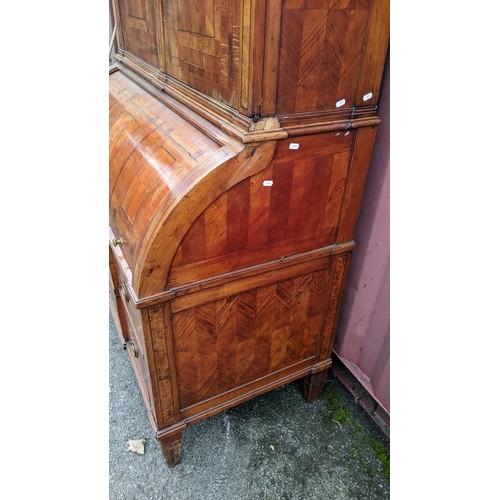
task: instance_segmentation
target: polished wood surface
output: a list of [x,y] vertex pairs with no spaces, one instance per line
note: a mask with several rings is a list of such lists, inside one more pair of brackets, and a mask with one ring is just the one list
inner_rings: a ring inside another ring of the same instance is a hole
[[115,3],[115,9],[117,13],[118,21],[120,27],[119,34],[119,43],[122,48],[136,55],[153,66],[160,66],[161,62],[159,56],[157,32],[157,14],[155,10],[155,0],[121,0]]
[[111,312],[119,335],[120,341],[123,344],[129,340],[129,335],[126,322],[125,309],[123,301],[119,300],[119,288],[121,284],[119,277],[114,255],[110,247],[109,250],[109,303]]
[[353,106],[360,72],[364,44],[372,0],[343,0],[336,2],[325,0],[306,1],[302,0],[283,0],[282,33],[280,48],[280,60],[276,110],[278,114],[335,109],[337,102],[346,100],[342,107],[349,108]]
[[389,0],[270,0],[259,2],[248,0],[198,0],[194,3],[183,0],[116,0],[123,35],[117,57],[121,63],[138,69],[137,57],[146,64],[140,69],[149,81],[155,81],[164,91],[188,97],[187,105],[199,108],[200,104],[216,115],[224,116],[230,113],[219,105],[225,105],[248,117],[298,114],[331,111],[333,122],[355,116],[357,108],[367,108],[371,116],[375,116],[382,71],[388,44],[389,32]]
[[182,118],[118,72],[110,75],[110,227],[116,239],[123,238],[124,242],[120,247],[133,274],[133,285],[138,297],[164,291],[168,274],[176,248],[196,217],[215,199],[233,185],[265,168],[274,153],[275,143],[263,143],[256,146],[237,144],[219,131],[211,133],[212,126],[200,118],[196,127]]
[[326,298],[327,270],[322,270],[244,292],[176,313],[173,317],[173,331],[181,408],[203,401],[306,359],[314,358],[318,334]]
[[[121,247],[130,267],[134,267],[140,242],[156,210],[158,202],[162,202],[164,206],[175,201],[176,190],[182,190],[189,177],[195,177],[199,166],[203,161],[221,150],[221,146],[147,94],[117,72],[110,76],[110,193],[111,227],[117,238],[122,237],[126,243]],[[164,176],[158,176],[157,167],[164,172]]]
[[241,68],[240,43],[241,1],[228,2],[223,0],[196,0],[188,2],[176,0],[162,0],[163,8],[166,14],[164,20],[164,32],[165,42],[168,49],[166,53],[166,73],[194,88],[237,109],[240,97]]
[[378,93],[388,39],[388,0],[194,0],[115,0],[119,24],[118,70],[110,74],[110,307],[137,377],[150,421],[169,465],[175,465],[181,458],[182,433],[187,426],[293,380],[301,379],[306,401],[316,400],[326,379],[344,285],[354,244],[353,238],[376,132]]
[[[302,137],[296,141],[290,140],[279,141],[273,160],[265,170],[235,185],[212,203],[191,226],[175,255],[168,283],[170,287],[194,281],[286,255],[296,254],[335,243],[348,172],[354,133],[335,133]],[[290,146],[299,148],[290,150]]]

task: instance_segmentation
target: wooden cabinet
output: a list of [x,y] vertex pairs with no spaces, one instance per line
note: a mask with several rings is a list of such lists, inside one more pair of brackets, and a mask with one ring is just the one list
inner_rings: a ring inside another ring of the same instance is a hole
[[311,402],[319,395],[329,366],[338,308],[354,242],[353,236],[376,131],[376,104],[388,38],[388,3],[380,0],[146,0],[116,0],[120,47],[117,66],[110,74],[110,306],[122,340],[130,354],[152,425],[169,464],[177,463],[186,426],[288,382],[301,378],[306,398]]

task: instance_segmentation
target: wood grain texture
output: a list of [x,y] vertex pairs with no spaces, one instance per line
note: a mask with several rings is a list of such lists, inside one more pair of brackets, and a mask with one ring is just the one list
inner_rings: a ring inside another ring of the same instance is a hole
[[[355,105],[362,106],[373,105],[378,102],[382,77],[389,41],[390,7],[389,0],[374,0],[369,22],[365,49],[362,61],[362,69],[358,86]],[[372,92],[372,97],[368,100],[363,100],[363,96]]]
[[[265,41],[264,45],[265,49],[263,64],[262,101],[261,111],[263,116],[272,116],[276,114],[277,84],[280,54],[279,50],[281,31],[281,21],[282,9],[281,0],[268,0],[266,3],[266,20]],[[254,108],[259,104],[254,103]]]
[[338,101],[345,100],[343,107],[349,108],[354,105],[372,0],[351,0],[337,2],[319,1],[309,2],[284,1],[281,22],[280,60],[277,94],[277,114],[285,114],[335,109]]
[[232,152],[225,150],[226,155],[214,165],[209,165],[203,173],[192,179],[188,190],[183,193],[171,207],[157,212],[157,217],[153,217],[147,233],[144,237],[146,243],[142,245],[139,257],[140,265],[136,267],[135,274],[138,285],[138,293],[141,297],[160,292],[166,289],[171,265],[180,242],[193,223],[210,204],[222,194],[240,182],[265,169],[273,155],[275,147],[273,141],[253,146],[248,146],[237,155]]
[[155,209],[160,201],[166,202],[175,196],[175,192],[188,176],[193,174],[204,160],[221,149],[221,146],[200,132],[162,104],[140,89],[118,72],[110,76],[110,173],[109,178],[111,226],[117,238],[122,237],[125,241],[121,248],[129,265],[133,270],[137,257],[138,245]]
[[159,428],[174,422],[174,409],[170,368],[166,337],[167,337],[165,324],[163,306],[157,306],[148,309],[149,334],[148,338],[151,338],[152,352],[154,359],[154,374],[159,402],[157,416]]
[[129,336],[124,307],[123,303],[118,292],[120,284],[119,276],[114,255],[110,247],[109,250],[109,302],[113,317],[119,336],[120,343],[124,344],[129,338]]
[[167,464],[170,468],[176,465],[180,462],[182,450],[182,432],[179,432],[174,435],[169,436],[160,440],[161,449]]
[[323,311],[315,303],[318,299],[324,302],[327,279],[327,270],[321,270],[311,273],[232,295],[173,314],[172,321],[181,408],[201,402],[314,356]]
[[327,379],[328,371],[326,370],[321,371],[321,372],[309,375],[305,377],[301,380],[301,386],[303,393],[304,397],[309,404],[317,400]]
[[328,307],[325,318],[324,333],[321,342],[317,344],[319,350],[318,355],[319,359],[330,359],[331,357],[339,311],[340,302],[342,297],[346,276],[351,256],[351,252],[347,254],[336,256],[332,266],[333,272],[331,276],[331,283],[329,286],[329,292]]
[[[183,431],[186,426],[302,376],[306,400],[317,398],[331,362],[330,356],[354,235],[377,124],[376,102],[388,37],[388,0],[116,0],[119,25],[118,71],[110,75],[110,239],[123,238],[123,243],[110,249],[110,302],[114,315],[137,349],[128,348],[152,425],[170,466],[180,461]],[[116,295],[116,283],[123,283],[130,297],[129,302]],[[372,91],[372,99],[363,102],[361,94]]]
[[[129,266],[134,274],[133,283],[137,296],[164,291],[171,261],[180,240],[196,218],[208,205],[230,186],[266,167],[274,149],[274,143],[268,143],[253,147],[239,146],[240,155],[230,137],[225,144],[223,134],[208,135],[209,126],[202,132],[117,72],[110,76],[110,225],[116,237],[122,237],[125,241],[121,248]],[[144,283],[148,290],[141,289],[141,275]],[[164,262],[165,266],[159,269],[158,262]],[[217,169],[225,163],[227,170]],[[166,219],[172,217],[170,225]],[[185,196],[191,190],[192,196]],[[165,253],[171,257],[164,258]]]
[[119,20],[120,34],[120,47],[134,54],[148,63],[156,67],[160,67],[160,61],[158,56],[157,23],[156,10],[154,4],[155,0],[120,0],[115,2],[116,9]]
[[167,49],[166,71],[170,75],[194,88],[235,108],[239,108],[241,67],[240,43],[241,33],[241,2],[222,0],[196,0],[192,2],[177,0],[163,0],[164,10],[167,14],[164,19],[164,33]]
[[[272,0],[257,2],[250,0],[197,0],[193,3],[182,0],[117,0],[120,48],[117,58],[139,71],[165,91],[185,100],[185,104],[199,112],[208,109],[240,130],[245,127],[238,117],[285,115],[326,111],[340,111],[334,120],[343,120],[356,114],[357,106],[363,108],[376,106],[389,36],[389,1],[383,0],[296,1]],[[134,56],[148,64],[136,66],[133,62]],[[362,97],[371,92],[373,96],[365,101]],[[337,109],[336,103],[343,99],[345,103]],[[230,108],[217,107],[217,102]]]
[[156,41],[158,56],[158,69],[164,74],[166,71],[166,54],[165,39],[163,35],[163,21],[165,14],[163,8],[163,4],[162,0],[153,0],[154,4],[155,20],[155,31]]
[[345,242],[354,239],[354,232],[360,208],[367,175],[370,164],[370,160],[377,130],[376,127],[357,129],[354,145],[345,198],[343,205],[337,238],[337,242]]
[[[296,142],[300,149],[290,150],[293,141],[280,141],[275,156],[267,168],[232,187],[206,209],[192,225],[183,239],[174,259],[168,282],[169,287],[186,284],[215,275],[226,273],[241,268],[288,255],[292,255],[333,244],[335,240],[346,184],[353,135],[332,133],[299,138]],[[273,186],[264,186],[265,181]]]
[[117,299],[122,315],[120,319],[124,328],[127,333],[124,346],[127,350],[131,359],[148,412],[149,418],[157,423],[155,409],[158,407],[159,399],[156,397],[150,374],[150,369],[152,361],[148,352],[146,338],[149,333],[148,322],[145,323],[144,313],[137,308],[131,289],[128,270],[124,268],[123,264],[125,260],[118,249],[111,252],[115,266],[117,282],[126,289],[126,297],[120,293]]
[[[228,284],[235,281],[243,281],[247,278],[256,278],[262,274],[270,272],[277,273],[276,275],[287,267],[293,266],[297,267],[306,263],[336,255],[353,249],[357,246],[353,240],[347,243],[330,245],[306,252],[264,262],[256,265],[243,268],[236,271],[215,276],[212,276],[204,280],[200,280],[188,285],[182,285],[172,289],[168,289],[163,292],[140,299],[134,296],[134,300],[136,307],[142,309],[168,301],[173,305],[175,303],[174,299],[217,287],[222,284]],[[328,263],[324,265],[328,268]],[[134,292],[132,287],[130,292]]]
[[275,266],[268,270],[264,270],[260,273],[249,273],[237,280],[226,279],[222,278],[218,280],[218,285],[206,288],[198,289],[196,285],[191,289],[189,286],[183,290],[185,293],[171,299],[172,312],[177,312],[196,307],[202,304],[218,300],[229,295],[234,295],[250,289],[264,286],[284,280],[288,278],[294,278],[303,274],[312,272],[318,269],[324,269],[328,268],[330,261],[329,253],[293,262],[288,266]]
[[[262,112],[263,72],[263,62],[265,46],[266,16],[266,2],[257,2],[253,0],[251,4],[250,48],[250,67],[248,83],[249,87],[249,105],[246,110],[242,107],[240,111],[245,112],[248,116],[255,115],[261,116]],[[242,79],[241,86],[246,85],[246,82]]]

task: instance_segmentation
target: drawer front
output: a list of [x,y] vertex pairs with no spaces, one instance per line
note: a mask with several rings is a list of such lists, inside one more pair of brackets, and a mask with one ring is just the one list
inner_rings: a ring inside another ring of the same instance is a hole
[[118,294],[119,286],[119,278],[115,258],[110,248],[109,255],[109,303],[112,314],[118,332],[120,343],[125,343],[129,338],[128,328],[125,313],[125,308]]
[[124,339],[124,346],[127,350],[131,359],[146,405],[151,409],[154,407],[147,353],[144,336],[142,312],[137,308],[130,292],[129,279],[120,262],[125,262],[121,255],[116,256],[111,250],[112,260],[114,264],[116,283],[115,289],[117,290],[116,297],[117,308],[122,311],[122,318],[123,331],[127,332],[127,336]]
[[123,274],[119,272],[120,279],[119,290],[119,295],[118,299],[123,305],[125,313],[125,318],[129,334],[128,343],[128,349],[133,358],[138,364],[142,372],[146,375],[148,371],[147,359],[142,321],[142,315],[140,310],[136,308]]

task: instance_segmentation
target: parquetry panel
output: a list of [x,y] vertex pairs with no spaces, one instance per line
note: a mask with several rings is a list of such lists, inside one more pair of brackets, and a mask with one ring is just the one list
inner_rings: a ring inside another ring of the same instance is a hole
[[173,332],[181,409],[197,403],[314,356],[326,297],[327,270],[321,270],[219,300],[177,313],[173,317]]
[[277,98],[277,114],[285,114],[336,109],[336,103],[345,99],[344,108],[353,106],[359,77],[361,70],[361,62],[372,0],[317,0],[313,1],[295,0],[284,1],[282,17],[282,30]]

